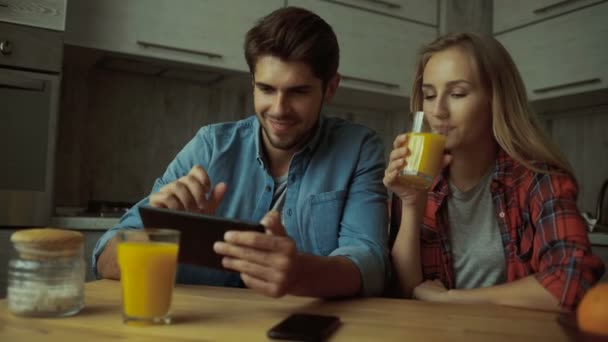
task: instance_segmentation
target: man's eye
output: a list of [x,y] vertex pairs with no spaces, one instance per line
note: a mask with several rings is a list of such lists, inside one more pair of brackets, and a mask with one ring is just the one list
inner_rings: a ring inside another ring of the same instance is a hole
[[267,94],[272,92],[272,88],[266,87],[259,87],[259,90],[262,92]]

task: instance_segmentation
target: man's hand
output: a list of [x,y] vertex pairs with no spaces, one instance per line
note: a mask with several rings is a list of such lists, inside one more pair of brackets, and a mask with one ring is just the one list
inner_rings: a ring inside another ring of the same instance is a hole
[[[188,174],[171,183],[164,186],[159,191],[150,196],[150,205],[154,207],[166,208],[185,211],[198,212],[209,214],[214,214],[222,199],[227,189],[225,183],[219,183],[212,188],[211,182],[206,171],[201,166],[197,165],[192,168]],[[209,196],[206,195],[210,192]]]
[[270,212],[260,221],[266,228],[266,234],[254,232],[229,231],[224,235],[225,242],[215,242],[214,251],[224,256],[222,263],[224,267],[239,272],[244,282],[249,288],[266,295],[277,298],[289,293],[291,288],[296,282],[298,255],[294,241],[286,235],[278,212]]

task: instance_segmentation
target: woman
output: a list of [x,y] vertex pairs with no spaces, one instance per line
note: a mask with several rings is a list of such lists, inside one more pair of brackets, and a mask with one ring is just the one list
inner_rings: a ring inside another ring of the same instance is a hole
[[465,33],[442,36],[422,50],[417,67],[411,102],[411,112],[423,110],[432,127],[447,127],[445,167],[428,191],[418,191],[399,183],[398,171],[403,168],[408,150],[404,146],[406,135],[399,135],[395,140],[383,183],[393,192],[393,229],[400,228],[391,252],[400,286],[405,296],[430,301],[461,303],[490,303],[550,310],[573,310],[587,289],[601,277],[605,266],[591,251],[584,223],[576,206],[577,185],[568,162],[543,133],[529,106],[521,77],[508,53],[494,38]]

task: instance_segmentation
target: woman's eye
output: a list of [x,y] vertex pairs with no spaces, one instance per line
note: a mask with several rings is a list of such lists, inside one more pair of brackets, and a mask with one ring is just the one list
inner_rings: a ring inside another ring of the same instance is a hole
[[462,93],[454,93],[450,95],[454,98],[462,98],[466,96],[468,94]]
[[427,100],[431,100],[435,98],[437,96],[435,95],[424,95],[424,99]]

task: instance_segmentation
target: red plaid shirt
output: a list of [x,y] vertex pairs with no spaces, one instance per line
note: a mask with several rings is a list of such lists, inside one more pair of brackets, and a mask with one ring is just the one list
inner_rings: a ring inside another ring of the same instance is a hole
[[[592,254],[584,222],[577,208],[576,201],[578,190],[575,182],[569,175],[541,174],[530,170],[517,162],[501,150],[498,155],[492,177],[491,192],[501,234],[507,266],[507,278],[509,282],[534,274],[539,283],[556,297],[563,309],[574,310],[585,292],[602,277],[604,266],[600,258]],[[440,279],[448,289],[455,288],[455,279],[450,244],[447,210],[447,201],[449,194],[449,184],[444,175],[437,178],[429,192],[421,234],[421,258],[423,279]],[[401,208],[399,199],[393,196],[391,226],[391,231],[398,231],[400,222]]]

